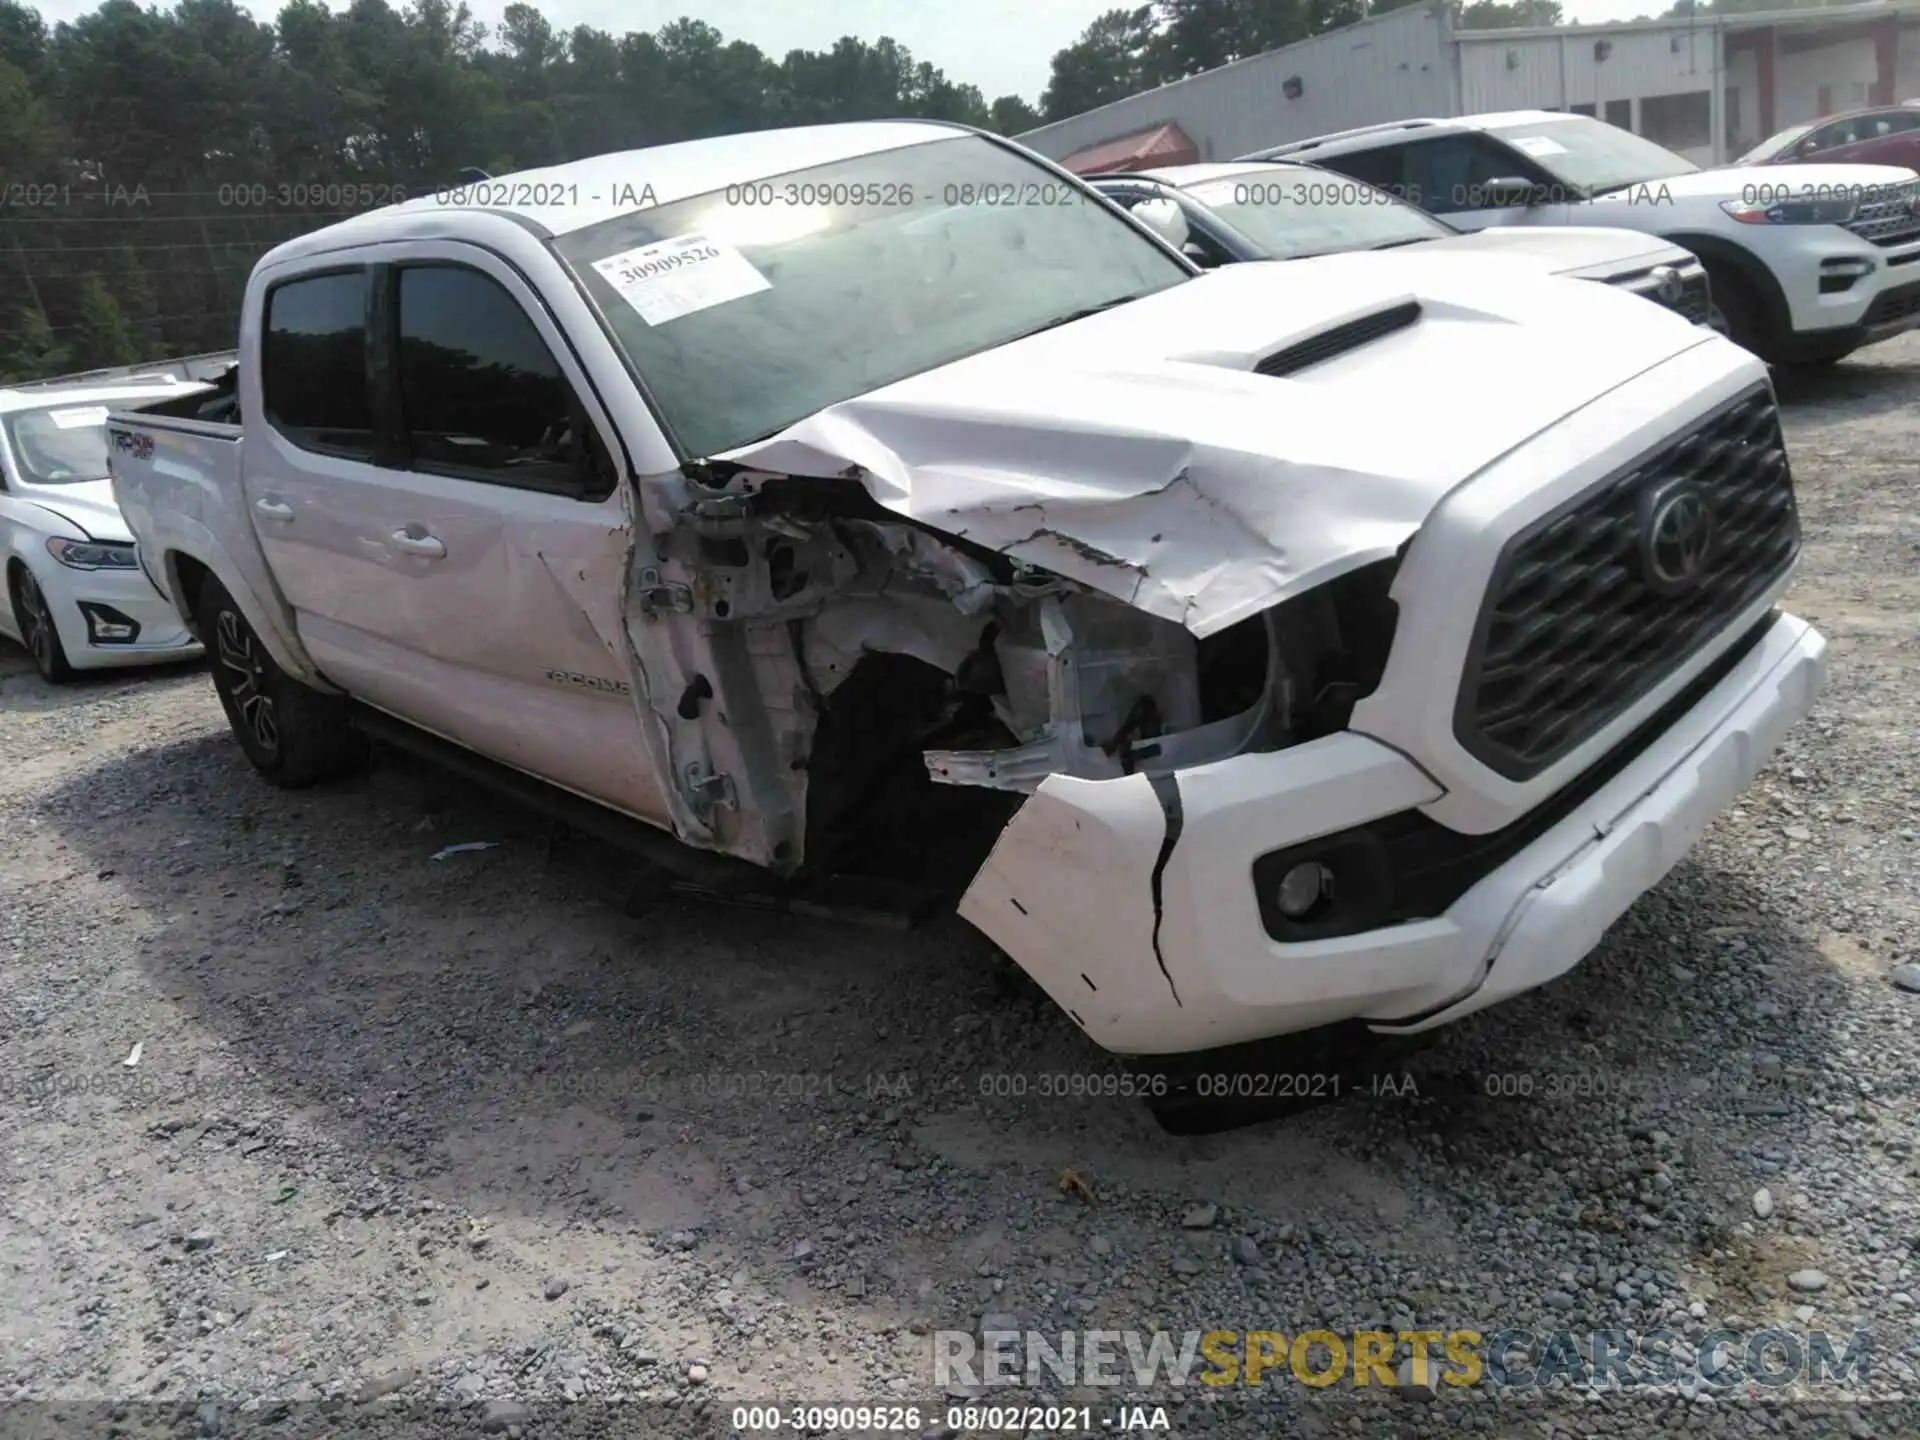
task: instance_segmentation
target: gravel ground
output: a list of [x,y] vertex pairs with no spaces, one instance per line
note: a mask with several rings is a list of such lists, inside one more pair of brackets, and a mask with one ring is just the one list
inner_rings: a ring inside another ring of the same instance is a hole
[[[680,902],[626,918],[617,859],[578,839],[545,855],[539,823],[398,761],[343,789],[285,796],[251,777],[200,671],[91,680],[51,693],[10,649],[0,672],[0,1399],[13,1422],[103,1400],[193,1434],[310,1417],[401,1430],[728,1434],[739,1401],[917,1402],[936,1433],[948,1402],[933,1384],[930,1333],[1005,1315],[1038,1329],[1671,1329],[1683,1357],[1715,1327],[1871,1330],[1871,1370],[1826,1409],[1749,1389],[1623,1397],[1582,1387],[1419,1396],[1305,1387],[1279,1373],[1259,1388],[1017,1392],[1111,1407],[1128,1397],[1164,1404],[1173,1435],[1385,1435],[1916,1434],[1915,1254],[1920,1244],[1912,1138],[1920,999],[1889,979],[1913,943],[1920,774],[1909,731],[1916,660],[1920,337],[1783,388],[1808,542],[1794,601],[1833,641],[1833,678],[1814,718],[1684,865],[1563,981],[1456,1026],[1406,1065],[1411,1084],[1221,1136],[1171,1139],[1130,1099],[1044,1096],[1042,1076],[1112,1070],[1066,1021],[1004,985],[958,921],[907,936]],[[478,839],[499,847],[432,861],[441,846]]]

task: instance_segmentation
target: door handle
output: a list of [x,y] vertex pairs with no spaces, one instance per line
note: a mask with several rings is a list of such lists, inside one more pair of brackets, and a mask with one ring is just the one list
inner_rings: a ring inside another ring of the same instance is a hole
[[295,517],[291,506],[278,501],[263,498],[255,501],[255,508],[263,517],[278,521],[290,521]]
[[399,549],[408,553],[437,558],[443,557],[446,553],[445,546],[438,538],[426,533],[414,534],[406,530],[395,530],[391,536],[392,543]]

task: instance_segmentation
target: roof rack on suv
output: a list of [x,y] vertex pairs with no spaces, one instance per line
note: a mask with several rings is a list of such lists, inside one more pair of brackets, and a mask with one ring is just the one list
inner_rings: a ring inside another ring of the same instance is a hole
[[8,390],[29,391],[113,383],[208,383],[218,380],[237,360],[237,351],[230,350],[130,366],[108,367],[0,386]]
[[1300,141],[1288,142],[1234,158],[1245,160],[1273,159],[1307,151],[1332,143],[1362,136],[1417,129],[1440,125],[1443,121],[1427,118],[1418,118],[1357,127]]

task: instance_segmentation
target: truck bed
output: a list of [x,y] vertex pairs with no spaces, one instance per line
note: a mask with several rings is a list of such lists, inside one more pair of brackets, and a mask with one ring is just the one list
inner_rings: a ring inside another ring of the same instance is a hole
[[179,418],[239,427],[242,419],[237,388],[238,366],[232,366],[206,386],[182,395],[172,395],[149,403],[121,407],[125,413],[151,417]]
[[142,568],[192,626],[197,573],[184,581],[175,554],[222,556],[224,572],[273,594],[246,506],[241,470],[242,434],[231,378],[226,383],[111,412],[107,419],[109,472],[117,502],[136,541]]

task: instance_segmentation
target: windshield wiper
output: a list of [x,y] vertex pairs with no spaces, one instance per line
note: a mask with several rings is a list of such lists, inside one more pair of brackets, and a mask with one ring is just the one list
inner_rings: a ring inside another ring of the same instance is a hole
[[1438,236],[1415,236],[1402,239],[1386,242],[1370,247],[1373,250],[1384,250],[1427,241],[1444,237]]

